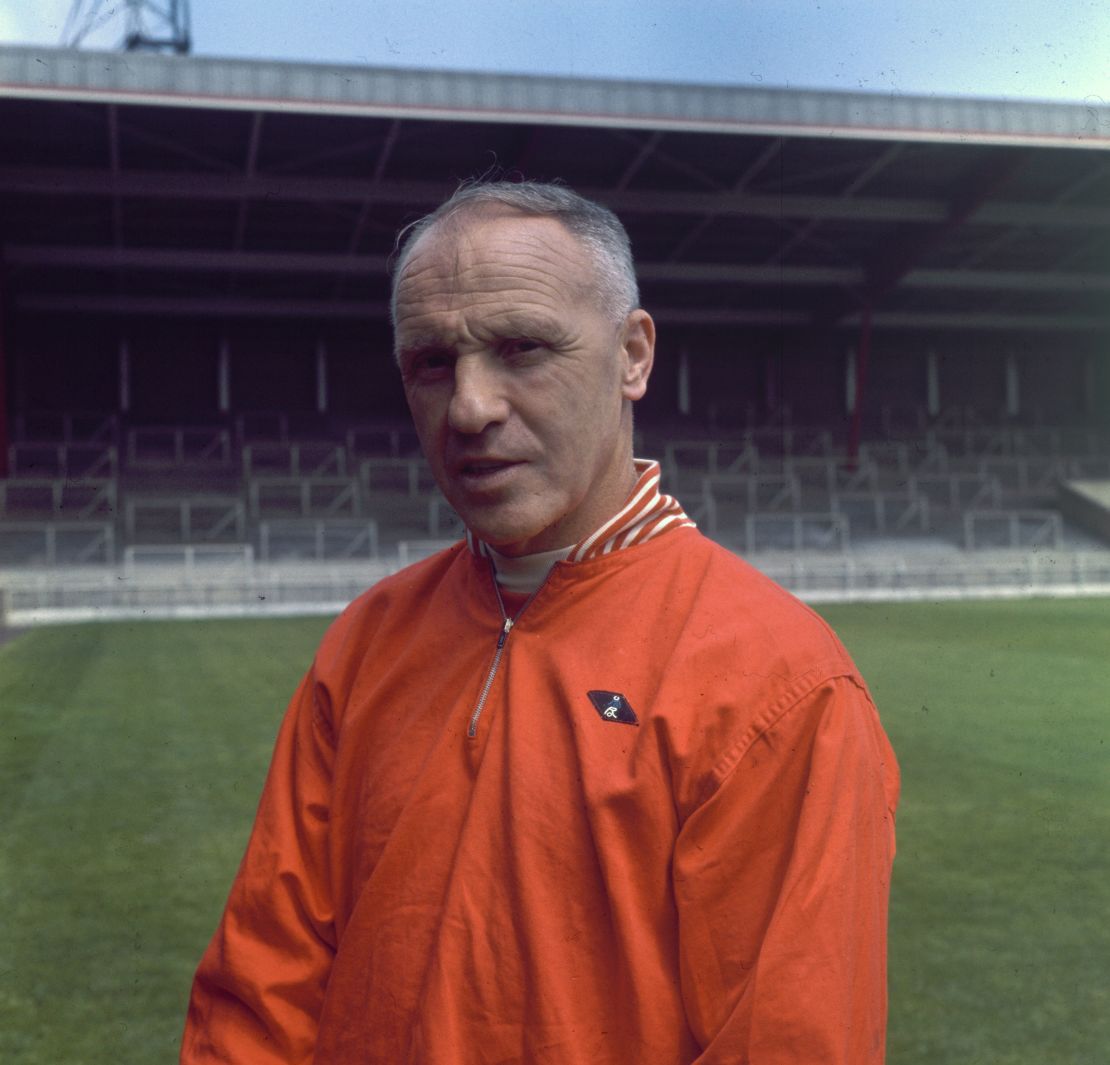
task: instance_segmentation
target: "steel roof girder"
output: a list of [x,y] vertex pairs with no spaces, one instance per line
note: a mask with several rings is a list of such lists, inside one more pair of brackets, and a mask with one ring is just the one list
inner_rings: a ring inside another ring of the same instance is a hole
[[38,245],[10,244],[3,248],[3,261],[7,266],[98,270],[113,269],[178,270],[208,272],[365,275],[386,273],[388,258],[383,255],[357,255],[286,251],[268,252],[216,249],[121,248],[91,246]]
[[[128,315],[172,315],[190,317],[210,317],[214,316],[380,320],[388,317],[389,307],[385,301],[353,301],[306,300],[231,296],[182,297],[99,295],[68,295],[23,293],[14,299],[15,307],[21,311],[47,313],[98,313]],[[876,311],[872,313],[872,327],[879,328],[1009,331],[1050,333],[1059,331],[1110,332],[1110,315],[1066,314],[1031,315],[1000,312],[938,312]],[[660,307],[652,315],[663,326],[688,325],[806,326],[811,320],[806,312],[775,309],[687,308]],[[842,318],[834,328],[842,329],[858,327],[860,315],[857,311]]]
[[1086,273],[1008,270],[912,269],[902,278],[899,287],[936,290],[940,289],[990,291],[1058,292],[1110,292],[1110,275]]
[[[378,202],[403,205],[437,204],[453,191],[449,182],[408,182],[283,176],[122,170],[117,176],[101,168],[44,168],[0,166],[0,192],[45,195],[81,195],[204,200],[237,200],[247,198],[288,201],[360,203],[369,198]],[[776,219],[786,217],[825,220],[919,223],[941,223],[948,217],[949,207],[943,200],[795,195],[759,195],[724,192],[673,192],[584,188],[579,191],[621,212],[687,214]],[[1110,227],[1110,208],[1085,206],[987,202],[972,212],[967,224],[1008,225],[1079,228]]]
[[[385,275],[388,268],[388,255],[274,251],[257,252],[216,249],[119,248],[92,246],[7,244],[3,249],[3,260],[9,267],[174,270],[249,273],[330,274],[345,276]],[[636,267],[640,282],[731,283],[741,285],[857,287],[866,282],[863,269],[856,267],[762,264],[645,262]],[[896,287],[925,290],[957,290],[1035,292],[1110,292],[1110,275],[1088,272],[912,268]]]

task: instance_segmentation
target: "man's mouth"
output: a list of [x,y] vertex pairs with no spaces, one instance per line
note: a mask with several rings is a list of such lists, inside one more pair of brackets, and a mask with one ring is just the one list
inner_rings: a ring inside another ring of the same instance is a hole
[[498,471],[517,463],[507,459],[492,459],[476,459],[459,463],[458,468],[459,472],[470,475],[479,475]]
[[516,461],[501,459],[476,459],[461,463],[456,467],[458,476],[463,480],[472,484],[481,484],[492,483],[508,471],[520,464]]

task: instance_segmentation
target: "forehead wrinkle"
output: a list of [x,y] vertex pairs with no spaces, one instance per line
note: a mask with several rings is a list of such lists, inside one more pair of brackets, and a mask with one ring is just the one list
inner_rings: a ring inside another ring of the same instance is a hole
[[552,289],[550,294],[556,301],[565,301],[568,293],[578,299],[585,295],[593,297],[600,291],[598,270],[591,251],[555,219],[535,219],[527,234],[497,233],[487,240],[475,240],[488,235],[488,231],[463,224],[441,231],[437,228],[423,235],[411,254],[398,285],[398,302],[405,298],[402,288],[409,282],[427,283],[430,289],[442,288],[442,296],[471,296],[481,290],[510,291],[530,282]]
[[465,314],[480,311],[490,318],[501,318],[528,307],[533,312],[529,317],[553,324],[575,303],[583,297],[584,285],[569,286],[557,275],[541,271],[532,276],[523,277],[514,273],[491,277],[480,287],[448,280],[441,284],[433,282],[418,286],[418,291],[400,291],[398,302],[398,328],[406,321],[447,313]]
[[592,263],[564,253],[553,247],[544,249],[545,254],[537,254],[535,249],[522,242],[517,242],[519,246],[502,253],[500,249],[490,249],[484,256],[476,258],[462,270],[486,272],[491,280],[507,277],[510,281],[513,277],[531,278],[543,282],[550,277],[558,286],[566,285],[569,275],[586,275],[586,279],[580,283],[587,287],[598,279]]
[[576,300],[591,290],[590,279],[573,276],[553,265],[531,258],[518,263],[508,263],[503,259],[490,262],[489,266],[473,266],[455,274],[446,274],[427,279],[430,289],[442,290],[440,294],[448,294],[468,300],[487,302],[502,298],[537,298],[546,299],[557,305],[565,304],[570,296]]
[[520,277],[552,278],[560,284],[565,283],[567,270],[580,270],[583,266],[570,257],[556,256],[554,262],[528,252],[515,252],[508,255],[498,254],[496,249],[480,258],[476,256],[468,257],[468,261],[462,261],[462,256],[456,255],[450,264],[434,257],[430,262],[414,271],[406,271],[401,283],[429,275],[456,283],[462,278],[502,284]]

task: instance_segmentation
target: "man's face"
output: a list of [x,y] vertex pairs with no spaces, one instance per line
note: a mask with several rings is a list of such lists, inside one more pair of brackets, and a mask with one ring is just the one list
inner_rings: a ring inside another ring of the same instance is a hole
[[621,507],[635,480],[631,459],[631,401],[643,395],[651,366],[654,338],[652,320],[641,310],[617,324],[597,305],[595,268],[587,250],[556,220],[476,209],[432,228],[419,238],[399,277],[396,306],[396,349],[406,395],[426,457],[445,496],[472,532],[507,555],[519,555],[572,545],[593,531]]

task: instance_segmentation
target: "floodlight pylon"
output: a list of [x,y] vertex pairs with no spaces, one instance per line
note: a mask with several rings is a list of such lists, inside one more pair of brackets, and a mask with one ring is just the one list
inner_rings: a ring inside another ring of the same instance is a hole
[[123,34],[117,46],[127,51],[172,52],[176,54],[188,54],[191,49],[190,12],[189,0],[126,0],[122,10],[118,4],[107,6],[103,0],[74,0],[62,32],[62,45],[68,47],[78,47],[91,35],[123,16],[124,22]]

